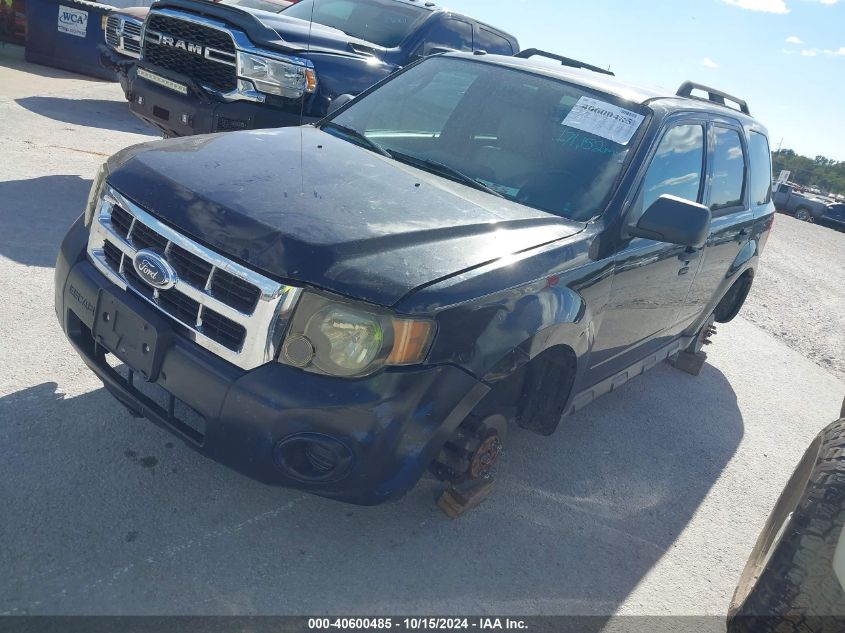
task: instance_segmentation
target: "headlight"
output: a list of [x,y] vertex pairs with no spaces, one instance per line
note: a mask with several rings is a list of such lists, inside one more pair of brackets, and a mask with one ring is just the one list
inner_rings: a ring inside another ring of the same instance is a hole
[[84,223],[86,227],[90,227],[94,213],[99,203],[101,197],[102,191],[108,172],[105,161],[98,169],[94,178],[88,197],[84,213]]
[[281,350],[279,361],[311,372],[343,377],[357,377],[370,374],[387,365],[410,365],[423,362],[428,352],[434,333],[434,324],[431,320],[401,318],[373,307],[354,305],[306,293],[300,300]]
[[317,83],[315,71],[307,65],[273,59],[262,56],[238,52],[238,75],[243,78],[251,80],[260,92],[296,99],[301,98],[304,94],[315,92]]

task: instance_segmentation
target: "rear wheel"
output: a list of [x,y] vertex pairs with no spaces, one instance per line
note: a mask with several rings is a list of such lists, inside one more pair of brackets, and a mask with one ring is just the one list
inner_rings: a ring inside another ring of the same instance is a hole
[[845,594],[842,583],[845,579],[845,569],[835,570],[834,560],[845,556],[845,542],[840,545],[845,517],[845,419],[841,419],[828,427],[819,435],[805,454],[779,499],[764,528],[746,565],[733,598],[728,619],[728,633],[767,633],[800,631],[806,633],[824,633],[845,631]]
[[813,222],[813,218],[811,213],[809,209],[805,207],[799,207],[795,212],[795,218],[799,220],[809,222]]

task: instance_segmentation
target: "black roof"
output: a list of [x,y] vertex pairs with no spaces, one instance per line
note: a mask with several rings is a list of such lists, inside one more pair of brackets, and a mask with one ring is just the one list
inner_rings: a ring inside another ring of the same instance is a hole
[[740,119],[753,120],[750,116],[735,108],[699,98],[680,96],[674,92],[656,87],[648,87],[626,82],[615,76],[541,61],[537,58],[522,58],[492,55],[477,56],[470,53],[449,53],[448,56],[471,58],[517,69],[528,70],[535,73],[579,84],[595,90],[600,91],[637,105],[647,105],[657,102],[663,103],[667,108],[714,111]]

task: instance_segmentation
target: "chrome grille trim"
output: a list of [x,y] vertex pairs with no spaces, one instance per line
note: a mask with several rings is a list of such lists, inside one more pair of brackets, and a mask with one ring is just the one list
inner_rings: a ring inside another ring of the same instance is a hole
[[[204,16],[166,8],[152,8],[150,15],[161,15],[173,19],[216,30],[227,35],[232,40],[235,50],[234,56],[229,52],[216,50],[206,51],[204,57],[210,61],[234,67],[237,81],[237,89],[225,92],[199,82],[203,89],[225,102],[244,101],[263,103],[268,96],[256,90],[252,81],[241,77],[237,62],[237,52],[243,52],[314,69],[313,61],[292,55],[287,55],[264,48],[255,47],[244,32],[222,21]],[[141,34],[141,59],[145,60],[144,47],[148,41],[155,44],[160,41],[161,33],[146,28],[146,21]]]
[[140,58],[142,21],[134,18],[114,15],[110,15],[107,19],[104,34],[107,45],[121,54],[135,58]]
[[[275,359],[286,326],[302,292],[301,288],[284,285],[239,264],[183,235],[160,221],[111,187],[107,185],[92,222],[87,251],[89,259],[97,269],[111,281],[124,290],[131,291],[160,310],[165,316],[182,324],[188,338],[213,353],[243,369],[252,369]],[[132,265],[132,258],[138,249],[131,243],[132,231],[139,222],[167,240],[164,255],[175,245],[204,260],[213,267],[202,289],[179,279],[173,289],[199,304],[196,317],[189,321],[181,319],[166,311],[157,302],[157,292],[150,298],[137,291],[127,279],[126,267]],[[245,314],[214,297],[211,291],[211,282],[216,270],[222,270],[258,288],[260,295],[257,305],[251,314]],[[212,311],[243,327],[246,333],[241,349],[235,351],[204,334],[202,330],[203,314],[207,310]],[[113,207],[119,207],[132,216],[132,225],[125,239],[112,226],[111,216]],[[107,261],[104,249],[107,241],[122,253],[118,272]]]

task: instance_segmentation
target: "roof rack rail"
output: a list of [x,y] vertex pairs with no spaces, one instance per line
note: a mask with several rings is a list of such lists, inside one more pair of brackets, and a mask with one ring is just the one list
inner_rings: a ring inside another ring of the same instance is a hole
[[540,56],[559,61],[564,66],[584,69],[603,74],[615,76],[613,72],[577,60],[554,54],[549,52],[534,48],[530,48],[517,53],[514,57],[525,59],[535,56]]
[[[686,81],[681,85],[676,94],[677,96],[711,102],[726,106],[726,100],[730,101],[736,104],[741,112],[747,115],[751,115],[747,102],[722,91],[691,81]],[[693,90],[699,90],[708,94],[708,98],[699,97],[691,95]]]

